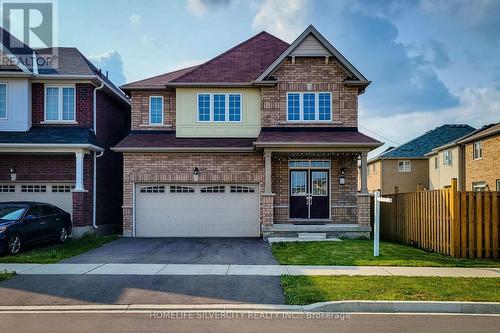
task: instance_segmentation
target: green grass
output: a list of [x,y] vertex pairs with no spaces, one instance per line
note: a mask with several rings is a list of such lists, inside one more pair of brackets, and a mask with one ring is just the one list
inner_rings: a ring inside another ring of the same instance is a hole
[[0,263],[39,263],[41,264],[54,263],[64,259],[72,257],[88,251],[95,248],[99,247],[108,242],[116,239],[117,235],[103,236],[92,235],[88,234],[78,239],[70,239],[67,243],[54,245],[53,243],[45,247],[39,247],[26,250],[26,251],[14,256],[5,255],[0,257]]
[[446,277],[411,277],[389,276],[287,276],[281,276],[281,283],[285,294],[286,304],[301,305],[327,301],[354,300],[395,300],[418,301],[481,301],[496,302],[500,301],[500,278],[468,278]]
[[0,282],[3,281],[4,281],[13,277],[16,275],[14,272],[10,272],[4,271],[5,272],[0,272]]
[[355,240],[345,240],[338,242],[304,242],[276,243],[272,245],[272,253],[280,264],[303,265],[328,265],[359,266],[431,266],[454,267],[500,267],[500,260],[484,259],[458,259],[436,253],[428,252],[408,246],[384,242],[381,242],[379,257],[373,257],[373,241],[357,239]]

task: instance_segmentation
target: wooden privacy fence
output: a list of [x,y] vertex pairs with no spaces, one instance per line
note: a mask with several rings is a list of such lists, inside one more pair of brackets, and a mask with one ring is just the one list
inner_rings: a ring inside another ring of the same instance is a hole
[[457,191],[457,183],[454,179],[451,188],[447,189],[392,194],[383,196],[392,198],[392,204],[381,204],[381,219],[380,236],[382,240],[402,243],[455,257],[472,258],[499,258],[500,192],[481,192]]

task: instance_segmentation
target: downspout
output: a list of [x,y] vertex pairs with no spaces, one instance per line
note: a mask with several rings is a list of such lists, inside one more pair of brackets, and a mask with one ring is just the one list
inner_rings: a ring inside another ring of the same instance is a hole
[[[104,150],[98,154],[94,151],[93,172],[93,213],[92,220],[93,228],[97,230],[96,217],[96,203],[97,195],[96,190],[97,188],[96,183],[97,179],[96,164],[96,160],[104,154]],[[104,87],[104,83],[102,81],[100,86],[95,88],[93,92],[93,128],[94,134],[96,134],[97,112],[97,104],[96,106],[97,98],[97,91]]]

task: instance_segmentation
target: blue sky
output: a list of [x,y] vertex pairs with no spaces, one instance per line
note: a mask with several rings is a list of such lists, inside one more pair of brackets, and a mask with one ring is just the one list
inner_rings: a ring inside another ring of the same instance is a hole
[[174,0],[170,1],[150,0],[79,1],[59,0],[59,46],[76,46],[102,69],[108,71],[117,85],[203,62],[265,29],[290,43],[311,23],[368,78],[374,82],[360,98],[360,130],[392,145],[405,142],[415,136],[444,123],[467,123],[476,127],[487,123],[500,121],[500,0],[407,0],[403,1],[359,0],[322,1],[318,0]]

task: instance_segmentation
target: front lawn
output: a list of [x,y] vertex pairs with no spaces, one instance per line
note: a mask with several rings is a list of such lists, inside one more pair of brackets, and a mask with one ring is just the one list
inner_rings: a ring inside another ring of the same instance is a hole
[[318,302],[348,300],[387,300],[410,301],[477,301],[496,302],[500,301],[500,278],[474,278],[440,277],[411,277],[389,276],[287,276],[281,276],[281,282],[287,304],[302,305]]
[[38,263],[42,264],[55,263],[61,260],[75,256],[101,246],[110,241],[117,239],[117,235],[103,236],[92,235],[88,234],[78,239],[70,239],[66,244],[49,244],[48,246],[29,249],[15,256],[4,255],[0,257],[0,263]]
[[272,246],[272,253],[280,264],[299,265],[330,265],[353,266],[431,266],[458,267],[500,267],[500,260],[484,259],[457,259],[447,256],[435,253],[428,252],[408,246],[384,242],[381,242],[379,257],[373,257],[373,241],[360,239],[352,240],[347,239],[337,242],[304,242],[274,243]]
[[0,272],[0,282],[11,278],[15,276],[16,274],[12,272],[11,272],[3,271],[5,272]]

